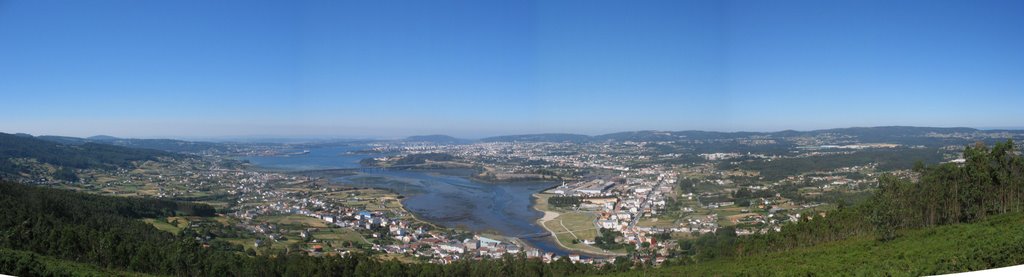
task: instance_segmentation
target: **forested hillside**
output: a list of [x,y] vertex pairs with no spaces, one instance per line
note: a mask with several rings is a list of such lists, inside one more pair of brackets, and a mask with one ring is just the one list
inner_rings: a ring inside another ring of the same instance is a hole
[[918,162],[935,163],[941,162],[943,158],[942,154],[934,149],[911,149],[880,149],[860,151],[851,154],[802,157],[752,161],[735,165],[727,161],[721,163],[720,168],[725,170],[734,169],[751,170],[758,171],[765,180],[774,181],[784,179],[789,176],[794,176],[805,172],[826,171],[844,167],[859,166],[871,163],[877,164],[879,170],[887,170],[910,169]]
[[82,262],[105,267],[137,270],[147,272],[164,272],[176,267],[173,263],[182,262],[185,257],[173,250],[183,250],[194,244],[166,234],[154,231],[153,227],[135,219],[171,215],[188,215],[209,216],[215,212],[211,207],[203,204],[183,203],[160,200],[135,198],[120,198],[92,195],[63,190],[31,187],[5,182],[0,185],[0,219],[0,248],[27,251],[71,261]]
[[94,265],[58,259],[52,257],[44,256],[31,252],[6,249],[0,249],[0,274],[7,274],[15,276],[94,276],[98,277],[117,276],[151,276],[143,273],[121,271],[109,269],[101,268]]
[[55,166],[62,170],[75,169],[128,167],[135,161],[153,160],[161,156],[171,156],[175,154],[157,150],[129,148],[97,143],[86,143],[74,145],[39,139],[29,136],[0,133],[0,176],[6,175],[17,175],[27,168],[11,160],[18,158],[33,159],[39,162]]
[[229,145],[222,143],[177,140],[171,139],[142,139],[120,138],[109,136],[95,136],[86,138],[82,138],[61,136],[37,136],[38,139],[56,142],[63,144],[78,145],[89,143],[94,143],[112,145],[125,147],[158,150],[179,153],[201,153],[207,151],[225,151],[229,149]]

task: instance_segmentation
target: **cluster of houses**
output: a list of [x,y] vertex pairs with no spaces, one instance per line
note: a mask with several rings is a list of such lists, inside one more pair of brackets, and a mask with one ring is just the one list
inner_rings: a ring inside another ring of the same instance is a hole
[[[658,171],[654,172],[641,172],[654,178],[637,178],[625,175],[616,177],[616,181],[598,179],[563,185],[547,191],[559,195],[581,197],[581,203],[575,208],[579,210],[592,211],[599,215],[594,223],[596,228],[613,230],[622,233],[621,237],[614,239],[618,243],[625,243],[637,245],[649,243],[653,249],[666,250],[673,247],[665,242],[660,242],[655,239],[655,235],[673,231],[669,229],[650,226],[637,226],[638,221],[644,217],[656,217],[659,211],[664,209],[667,203],[667,197],[673,194],[674,184],[676,180],[676,173],[669,171]],[[658,251],[664,255],[654,257],[656,261],[664,259],[668,251]],[[582,240],[583,244],[595,244],[589,240]]]
[[691,233],[695,232],[701,234],[716,232],[719,226],[718,221],[718,214],[710,214],[708,215],[691,217],[680,223],[678,227],[673,228],[672,231],[676,232]]
[[[405,220],[389,217],[386,213],[379,211],[358,210],[344,207],[315,211],[299,206],[291,206],[281,203],[275,203],[260,210],[246,210],[235,213],[241,218],[250,218],[270,210],[313,217],[338,227],[350,228],[361,231],[379,242],[372,245],[370,249],[381,252],[427,258],[436,263],[450,263],[457,260],[464,259],[499,258],[506,254],[517,254],[521,252],[530,257],[539,258],[549,261],[557,258],[551,253],[547,253],[515,243],[490,238],[478,235],[468,238],[435,230],[429,230],[421,225],[417,225]],[[253,231],[266,234],[273,240],[277,230],[271,224],[259,224],[251,226]],[[317,207],[329,207],[331,206],[316,199],[305,201]]]
[[[417,227],[413,231],[408,221],[387,218],[385,214],[378,212],[359,211],[338,215],[329,215],[313,213],[307,215],[317,217],[341,227],[349,227],[358,230],[386,230],[386,234],[393,239],[391,244],[374,244],[371,249],[383,252],[429,258],[432,262],[444,264],[463,259],[501,258],[504,254],[516,254],[523,253],[528,257],[542,259],[549,262],[557,258],[553,253],[547,253],[531,247],[527,247],[516,243],[475,235],[471,238],[465,238],[459,239],[460,236],[432,230],[428,231],[421,226]],[[378,237],[378,233],[374,231],[371,236]]]

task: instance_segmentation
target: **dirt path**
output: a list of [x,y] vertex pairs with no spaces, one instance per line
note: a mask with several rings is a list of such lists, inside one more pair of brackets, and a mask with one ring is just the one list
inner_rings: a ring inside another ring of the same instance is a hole
[[571,230],[564,225],[562,220],[559,220],[559,223],[563,229],[565,229],[568,233],[574,237],[574,239],[579,239]]
[[574,237],[578,239],[578,238],[572,231],[565,227],[559,219],[559,223],[566,232],[557,232],[544,224],[554,220],[562,214],[552,211],[538,210],[535,202],[533,209],[544,212],[544,216],[536,221],[543,228],[550,233],[552,238],[561,248],[573,251],[580,252],[592,255],[609,257],[614,256],[622,256],[625,254],[621,254],[604,251],[596,251],[587,249],[573,248],[568,247],[557,238],[557,235],[568,232]]

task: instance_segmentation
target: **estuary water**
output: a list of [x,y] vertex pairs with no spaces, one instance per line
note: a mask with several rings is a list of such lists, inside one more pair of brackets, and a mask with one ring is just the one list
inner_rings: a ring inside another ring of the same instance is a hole
[[393,170],[361,167],[358,161],[374,156],[369,154],[348,154],[366,148],[361,146],[339,146],[308,149],[310,153],[303,155],[259,157],[240,157],[257,166],[271,169],[289,171],[331,169],[358,169],[359,174],[334,178],[337,182],[362,187],[370,187],[390,189],[406,196],[403,203],[407,209],[421,219],[446,227],[463,229],[476,232],[489,232],[511,237],[520,237],[531,246],[560,255],[568,255],[569,251],[558,246],[550,236],[538,237],[532,235],[547,233],[536,221],[544,214],[532,208],[532,195],[557,184],[550,182],[517,182],[485,183],[471,180],[466,170]]

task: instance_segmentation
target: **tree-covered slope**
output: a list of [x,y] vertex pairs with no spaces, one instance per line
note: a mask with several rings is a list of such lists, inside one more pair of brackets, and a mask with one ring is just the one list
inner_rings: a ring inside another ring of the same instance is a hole
[[[0,229],[0,250],[10,250],[30,252],[53,259],[87,264],[106,269],[178,274],[200,272],[203,268],[189,268],[190,263],[202,255],[196,243],[164,233],[137,219],[143,218],[176,215],[213,215],[214,210],[206,205],[153,199],[101,196],[63,190],[27,186],[0,181]],[[29,259],[7,260],[0,264],[0,273],[19,272],[19,264],[30,263],[32,259],[29,255]],[[43,265],[53,265],[44,261]],[[54,269],[47,266],[43,270]]]
[[171,153],[155,150],[130,148],[98,143],[66,144],[41,139],[29,136],[0,133],[0,176],[7,174],[17,174],[26,169],[11,160],[17,158],[25,158],[63,168],[77,168],[75,169],[125,167],[136,161],[153,160],[161,156],[171,156]]
[[31,252],[6,249],[0,249],[0,273],[16,276],[94,276],[98,277],[117,276],[152,276],[147,274],[107,269],[88,264],[63,260],[41,255]]
[[170,139],[144,139],[122,138],[101,135],[83,138],[60,136],[37,136],[38,139],[71,145],[79,145],[89,143],[93,143],[120,146],[124,147],[156,150],[180,153],[201,153],[207,151],[225,151],[229,149],[229,145],[222,143],[195,141],[189,141]]
[[929,164],[937,164],[943,160],[943,154],[935,149],[923,148],[897,148],[895,149],[870,149],[847,154],[843,154],[786,158],[767,160],[758,160],[735,164],[730,161],[721,162],[719,168],[723,170],[737,169],[758,171],[767,180],[771,181],[780,180],[803,173],[817,171],[828,171],[844,167],[861,166],[875,162],[880,170],[889,170],[910,169],[918,162],[923,162]]
[[782,252],[750,256],[718,259],[686,265],[673,266],[623,273],[618,276],[845,276],[849,275],[868,276],[916,276],[970,271],[1024,264],[1024,217],[1023,213],[1011,213],[992,217],[975,223],[950,225],[906,231],[891,241],[880,242],[873,236],[862,236],[840,241],[808,247],[797,248]]
[[227,144],[211,142],[188,141],[169,139],[121,139],[90,140],[100,143],[132,148],[151,149],[179,153],[202,153],[208,151],[226,151],[230,148]]

